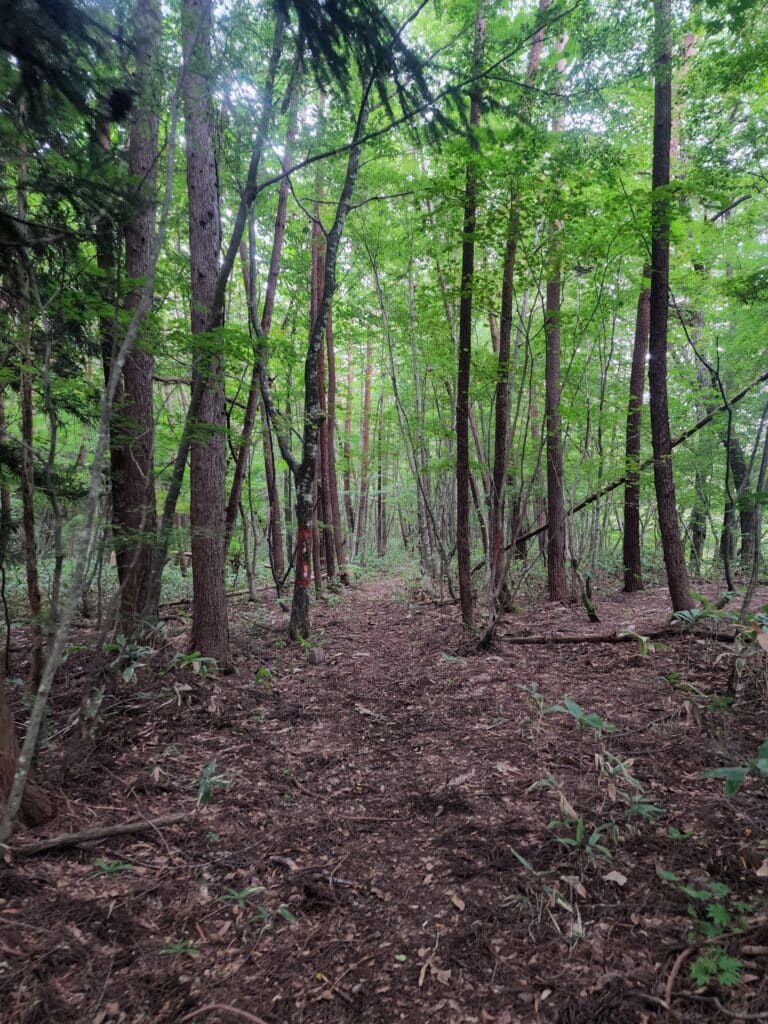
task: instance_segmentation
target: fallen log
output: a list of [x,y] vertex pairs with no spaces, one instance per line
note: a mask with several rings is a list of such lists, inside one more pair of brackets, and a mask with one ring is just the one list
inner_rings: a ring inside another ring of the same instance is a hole
[[64,848],[113,836],[142,832],[177,823],[193,816],[196,811],[185,811],[150,819],[144,818],[140,820],[108,826],[99,826],[73,833],[63,833],[38,842],[12,847],[12,851],[15,856],[31,856],[54,849]]
[[732,643],[736,637],[736,632],[716,632],[684,629],[674,625],[669,625],[643,632],[635,631],[631,632],[619,631],[604,633],[582,634],[534,634],[526,636],[515,636],[503,635],[498,638],[510,644],[521,645],[569,644],[590,643],[612,643],[636,641],[640,638],[651,640],[666,638],[672,639],[676,638],[695,637],[716,641]]

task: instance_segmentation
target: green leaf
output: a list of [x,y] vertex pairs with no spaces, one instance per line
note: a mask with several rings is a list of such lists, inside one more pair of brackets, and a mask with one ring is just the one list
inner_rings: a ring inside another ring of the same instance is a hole
[[670,871],[659,866],[656,866],[656,875],[663,880],[671,882],[675,882],[680,880],[680,876],[674,872]]

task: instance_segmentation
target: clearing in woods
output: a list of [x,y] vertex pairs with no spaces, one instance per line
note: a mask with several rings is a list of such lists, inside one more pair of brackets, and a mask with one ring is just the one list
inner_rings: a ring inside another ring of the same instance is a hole
[[[457,609],[410,597],[401,579],[385,578],[346,591],[335,607],[317,605],[315,642],[324,652],[318,665],[284,639],[284,619],[243,604],[232,606],[237,668],[232,677],[199,676],[182,667],[165,672],[175,650],[166,648],[104,702],[105,724],[98,744],[88,751],[68,728],[89,661],[71,658],[55,691],[49,745],[42,755],[41,776],[50,786],[66,777],[67,800],[54,824],[56,832],[193,810],[199,789],[211,802],[182,823],[32,856],[16,855],[0,874],[0,1001],[3,1022],[167,1024],[249,1021],[342,1024],[349,1022],[615,1022],[724,1020],[768,1007],[765,977],[768,931],[764,897],[768,867],[765,794],[750,784],[731,802],[704,770],[749,759],[765,736],[765,714],[746,700],[733,711],[723,708],[732,644],[689,634],[646,648],[639,642],[512,645],[511,635],[607,632],[632,622],[639,634],[664,622],[669,613],[666,591],[599,595],[600,625],[588,625],[582,608],[544,604],[504,620],[492,650],[482,653],[462,639]],[[16,848],[41,836],[19,833]]]

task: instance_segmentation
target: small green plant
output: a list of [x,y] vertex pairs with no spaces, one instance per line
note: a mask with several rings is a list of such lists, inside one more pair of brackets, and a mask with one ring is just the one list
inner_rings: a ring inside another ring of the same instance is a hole
[[617,635],[619,638],[625,637],[637,640],[639,647],[639,653],[641,657],[646,657],[655,650],[655,648],[649,637],[641,634],[636,630],[634,626],[630,625],[621,629]]
[[216,775],[216,761],[214,760],[206,765],[200,777],[194,781],[197,788],[197,802],[198,806],[206,806],[210,803],[214,788],[227,789],[229,785],[229,781],[225,775]]
[[695,960],[691,966],[690,974],[698,986],[707,986],[712,980],[716,980],[724,987],[735,986],[741,979],[743,964],[741,960],[730,955],[720,946],[713,946]]
[[630,801],[625,812],[627,819],[638,818],[648,822],[655,822],[657,818],[666,813],[666,809],[650,802],[646,798],[641,795],[635,795]]
[[274,912],[270,912],[269,908],[260,904],[255,909],[254,920],[262,925],[261,932],[264,933],[274,934],[281,919],[291,925],[296,924],[298,920],[285,903],[280,903]]
[[253,895],[264,891],[264,886],[246,886],[243,890],[238,890],[227,888],[223,894],[217,898],[219,902],[236,904],[238,908],[243,909],[245,908],[248,898]]
[[574,719],[580,729],[591,730],[596,737],[616,732],[616,727],[602,719],[596,712],[585,712],[578,703],[567,695],[561,704],[555,704],[546,708],[546,713],[558,712],[568,714]]
[[544,697],[539,691],[537,682],[533,681],[528,688],[521,687],[529,706],[536,715],[538,719],[539,723],[543,722],[544,716],[550,708],[546,703]]
[[712,769],[704,773],[704,778],[711,778],[722,779],[724,783],[724,793],[727,798],[731,798],[739,792],[747,778],[751,776],[763,780],[768,779],[768,739],[760,746],[755,756],[744,764],[736,766],[725,766]]
[[177,942],[171,942],[165,945],[160,951],[160,955],[186,955],[192,957],[197,957],[201,955],[200,951],[193,943],[191,939],[184,939]]
[[266,690],[271,688],[273,677],[273,670],[266,666],[260,666],[257,670],[254,677],[254,685],[261,686]]
[[668,837],[674,840],[679,841],[687,840],[693,837],[694,833],[693,830],[682,831],[671,825],[667,830]]
[[134,678],[137,670],[145,666],[145,660],[155,654],[155,650],[151,647],[129,640],[122,634],[118,634],[114,642],[105,645],[104,650],[109,653],[113,653],[117,655],[110,664],[110,668],[119,672],[125,682],[131,682]]
[[615,826],[611,823],[605,823],[593,829],[588,828],[583,817],[579,816],[575,819],[565,817],[551,821],[548,827],[553,830],[557,830],[568,833],[557,837],[557,842],[568,848],[582,852],[592,859],[600,857],[612,858],[612,853],[601,840],[615,834]]
[[735,898],[728,884],[715,880],[710,880],[698,885],[684,884],[676,873],[657,867],[657,875],[664,880],[674,884],[688,899],[687,911],[693,926],[687,937],[688,944],[704,943],[705,949],[690,966],[690,974],[697,984],[704,986],[716,979],[723,986],[735,986],[741,978],[743,966],[741,960],[732,956],[720,944],[712,944],[714,940],[727,935],[741,934],[747,927],[746,915],[754,909],[753,903]]
[[201,655],[198,651],[188,653],[177,652],[168,668],[177,667],[190,668],[194,674],[200,675],[203,678],[218,669],[218,664],[215,658]]
[[105,858],[100,858],[95,863],[94,877],[114,876],[126,872],[130,872],[134,870],[134,866],[129,863],[118,860],[108,860]]

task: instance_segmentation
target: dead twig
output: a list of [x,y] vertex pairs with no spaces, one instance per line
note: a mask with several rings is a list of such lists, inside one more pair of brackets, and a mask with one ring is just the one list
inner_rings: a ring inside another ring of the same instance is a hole
[[96,827],[73,833],[63,833],[35,843],[27,844],[13,848],[13,853],[17,856],[29,856],[55,849],[63,848],[114,836],[141,832],[180,822],[193,816],[196,811],[186,811],[163,816],[153,819],[147,819],[114,825]]
[[664,995],[665,1008],[669,1010],[674,984],[685,961],[689,958],[694,951],[693,947],[687,947],[681,951],[675,960],[672,967],[665,986]]
[[211,1003],[197,1009],[186,1015],[180,1019],[179,1024],[184,1024],[203,1014],[214,1010],[232,1015],[251,1024],[268,1024],[262,1018],[253,1014],[230,1005],[218,1003]]

